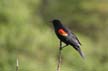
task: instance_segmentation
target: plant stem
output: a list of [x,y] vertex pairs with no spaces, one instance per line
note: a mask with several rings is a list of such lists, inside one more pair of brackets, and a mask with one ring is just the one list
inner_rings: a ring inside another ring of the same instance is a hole
[[60,40],[60,45],[59,49],[58,58],[57,70],[58,71],[60,71],[61,59],[62,54],[61,56],[62,44],[62,42]]
[[16,71],[20,70],[19,69],[19,61],[17,56],[16,63]]

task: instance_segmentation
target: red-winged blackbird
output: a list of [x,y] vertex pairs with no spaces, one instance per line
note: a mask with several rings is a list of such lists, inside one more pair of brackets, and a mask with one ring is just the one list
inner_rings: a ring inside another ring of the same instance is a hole
[[74,47],[79,53],[81,56],[82,57],[84,58],[84,55],[80,48],[81,43],[80,42],[76,36],[67,28],[59,21],[59,20],[55,19],[51,21],[53,24],[55,31],[55,32],[57,36],[60,40],[60,41],[65,43],[66,45],[61,48],[68,46],[69,45],[70,45]]

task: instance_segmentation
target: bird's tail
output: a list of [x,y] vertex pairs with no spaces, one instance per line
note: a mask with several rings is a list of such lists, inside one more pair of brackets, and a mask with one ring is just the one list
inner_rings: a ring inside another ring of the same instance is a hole
[[78,48],[76,49],[79,53],[82,58],[85,59],[84,53],[81,51],[80,47],[76,47]]

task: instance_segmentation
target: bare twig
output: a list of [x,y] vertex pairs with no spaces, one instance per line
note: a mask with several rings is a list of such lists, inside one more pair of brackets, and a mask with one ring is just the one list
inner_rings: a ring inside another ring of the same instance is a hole
[[19,61],[17,56],[16,63],[16,71],[20,70],[19,69]]
[[60,67],[61,61],[61,54],[62,46],[62,42],[60,40],[60,45],[59,49],[58,58],[57,70],[58,71],[60,71]]

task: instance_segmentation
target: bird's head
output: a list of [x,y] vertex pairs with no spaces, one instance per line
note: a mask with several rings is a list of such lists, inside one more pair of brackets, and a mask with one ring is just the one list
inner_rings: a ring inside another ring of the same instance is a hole
[[51,21],[53,24],[60,24],[61,22],[59,20],[55,19]]
[[52,19],[54,20],[51,20],[51,23],[55,26],[61,26],[62,25],[60,21],[61,20],[56,19]]

